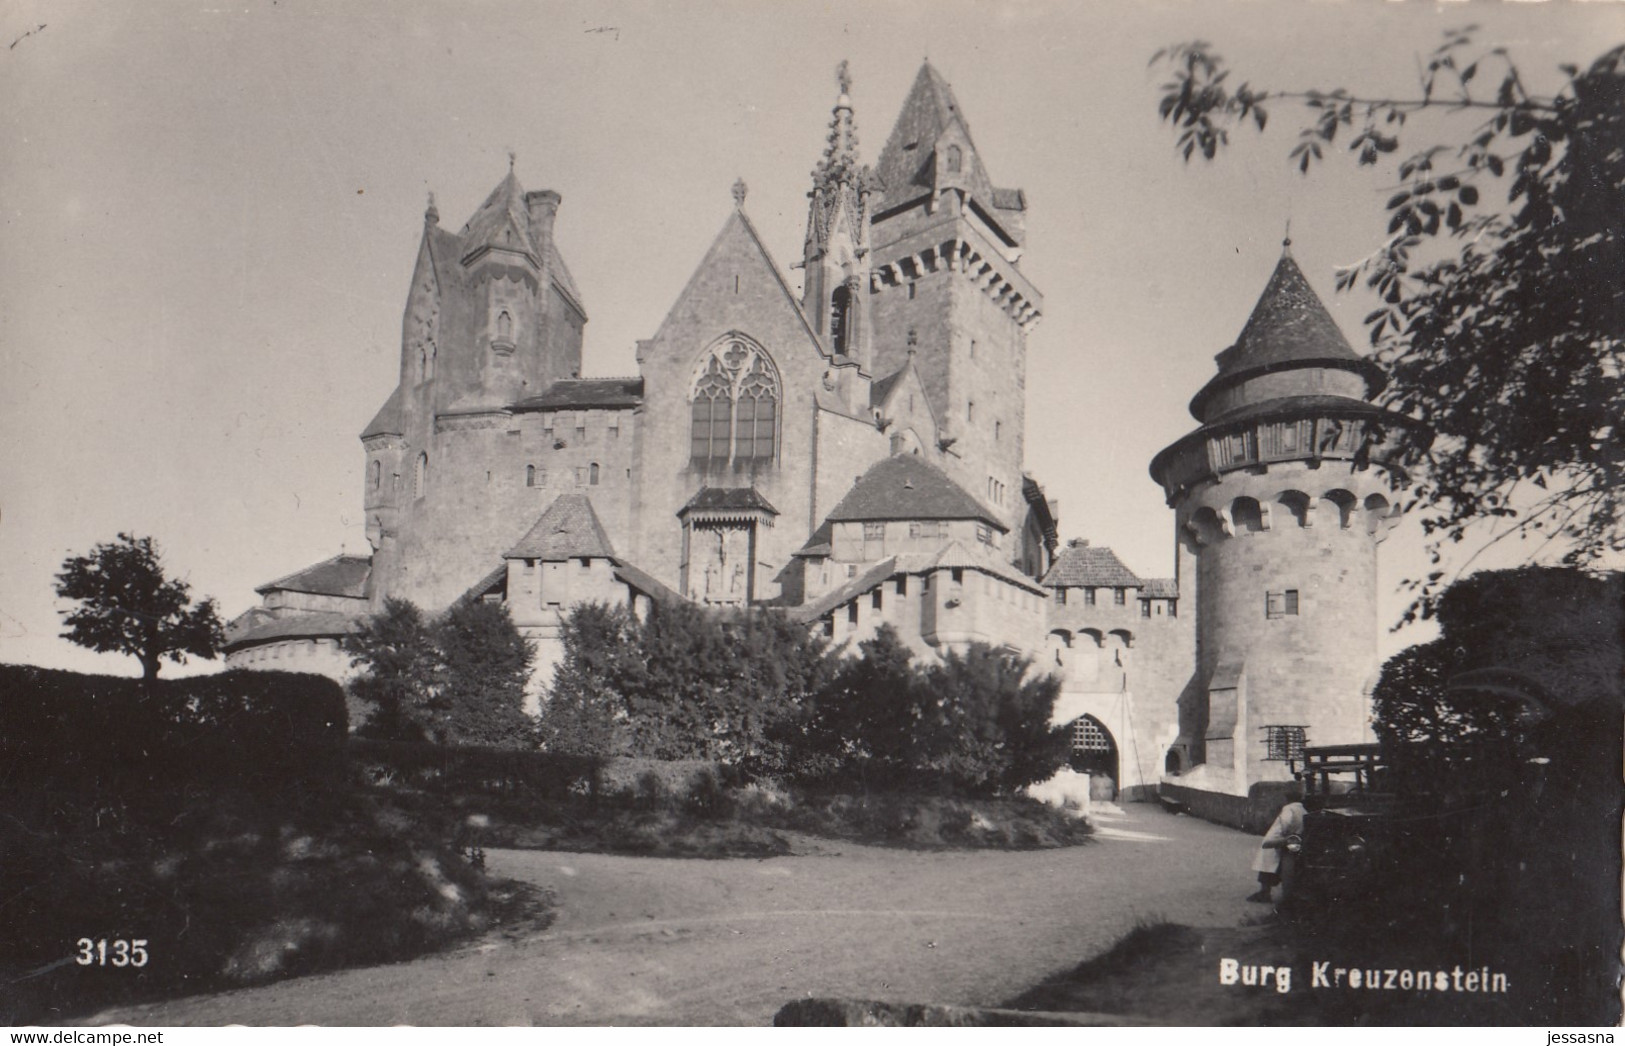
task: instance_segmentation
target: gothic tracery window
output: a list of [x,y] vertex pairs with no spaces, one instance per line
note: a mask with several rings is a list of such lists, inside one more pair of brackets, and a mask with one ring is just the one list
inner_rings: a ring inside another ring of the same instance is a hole
[[779,381],[771,360],[757,347],[737,337],[722,341],[707,353],[693,388],[691,424],[691,460],[697,465],[710,468],[771,463],[776,457],[780,391]]

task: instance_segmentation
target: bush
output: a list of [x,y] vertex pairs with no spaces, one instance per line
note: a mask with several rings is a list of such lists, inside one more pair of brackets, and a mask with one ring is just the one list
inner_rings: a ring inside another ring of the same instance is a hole
[[1031,660],[979,644],[938,664],[919,665],[889,625],[861,644],[859,656],[837,660],[824,641],[776,612],[718,613],[682,603],[660,608],[642,623],[623,610],[590,605],[576,609],[564,625],[565,653],[539,726],[549,749],[594,753],[621,752],[658,760],[704,759],[752,776],[782,776],[809,782],[854,779],[865,786],[954,791],[978,795],[1012,794],[1055,773],[1067,755],[1067,732],[1049,725],[1060,682],[1049,676],[1031,677]]
[[539,725],[550,749],[613,753],[663,760],[708,759],[771,773],[787,764],[789,729],[820,689],[832,668],[824,641],[774,611],[717,612],[686,603],[657,605],[642,622],[620,608],[586,605],[570,613],[564,628],[565,656],[558,669]]

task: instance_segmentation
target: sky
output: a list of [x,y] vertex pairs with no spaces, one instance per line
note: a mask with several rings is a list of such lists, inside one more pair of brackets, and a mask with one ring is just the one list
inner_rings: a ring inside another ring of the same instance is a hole
[[[1276,262],[1289,219],[1294,255],[1356,347],[1369,299],[1333,293],[1333,272],[1377,248],[1394,174],[1337,160],[1303,179],[1287,161],[1297,114],[1277,106],[1266,134],[1241,134],[1216,164],[1183,164],[1156,113],[1159,46],[1205,38],[1254,86],[1404,94],[1443,30],[1477,22],[1484,47],[1507,46],[1533,88],[1555,86],[1559,62],[1584,63],[1625,37],[1625,3],[1163,2],[592,2],[105,2],[10,0],[0,17],[0,491],[0,660],[135,675],[135,660],[80,651],[63,640],[52,579],[64,559],[126,530],[156,537],[170,571],[233,616],[258,601],[253,587],[340,552],[365,553],[360,434],[396,381],[402,315],[429,191],[449,228],[459,228],[514,161],[523,185],[562,193],[556,236],[588,308],[584,375],[634,374],[634,341],[651,336],[731,210],[734,179],[748,183],[747,210],[783,268],[799,258],[811,171],[824,145],[839,61],[850,61],[861,154],[872,163],[924,58],[950,80],[994,184],[1026,189],[1029,238],[1022,270],[1046,296],[1044,318],[1029,340],[1026,466],[1059,504],[1061,535],[1112,547],[1142,577],[1173,573],[1173,516],[1146,470],[1152,454],[1196,426],[1186,406],[1240,330]],[[1414,522],[1383,545],[1381,609],[1386,626],[1404,609],[1397,582],[1425,568]],[[1417,140],[1461,126],[1460,114],[1412,122]],[[1384,637],[1385,654],[1427,636],[1412,629]]]

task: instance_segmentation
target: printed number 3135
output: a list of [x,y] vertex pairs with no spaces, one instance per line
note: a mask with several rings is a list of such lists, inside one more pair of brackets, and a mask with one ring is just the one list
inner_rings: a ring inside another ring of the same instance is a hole
[[82,938],[77,941],[78,954],[75,959],[76,963],[82,966],[94,965],[120,967],[142,967],[148,963],[147,939],[116,940]]

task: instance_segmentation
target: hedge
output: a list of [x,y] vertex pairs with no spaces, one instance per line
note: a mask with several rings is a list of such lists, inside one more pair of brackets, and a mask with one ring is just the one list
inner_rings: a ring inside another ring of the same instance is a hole
[[338,780],[343,773],[347,715],[343,688],[326,677],[302,673],[234,671],[147,684],[138,679],[78,673],[21,665],[0,665],[0,774],[7,782],[77,790],[137,790],[201,784],[272,789],[295,781]]

